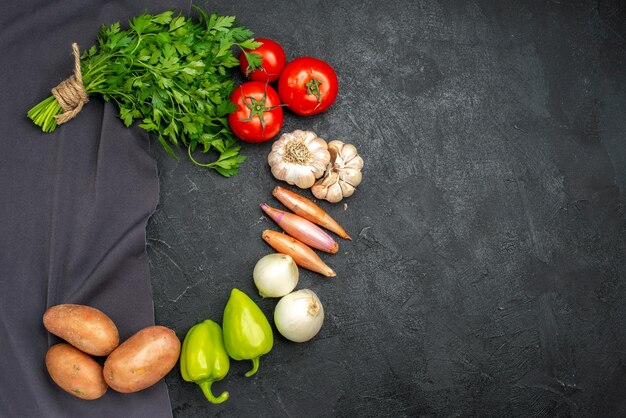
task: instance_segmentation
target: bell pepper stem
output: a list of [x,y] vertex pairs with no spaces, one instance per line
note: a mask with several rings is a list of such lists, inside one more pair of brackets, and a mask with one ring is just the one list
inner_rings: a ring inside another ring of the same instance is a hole
[[260,355],[259,357],[253,358],[251,360],[253,364],[253,368],[246,373],[245,372],[245,377],[250,377],[257,373],[259,367],[259,363]]
[[217,397],[214,396],[211,390],[211,388],[213,381],[211,380],[203,380],[205,381],[198,382],[198,384],[202,390],[205,396],[208,401],[214,404],[218,404],[226,401],[229,397],[228,391],[224,391],[222,394]]

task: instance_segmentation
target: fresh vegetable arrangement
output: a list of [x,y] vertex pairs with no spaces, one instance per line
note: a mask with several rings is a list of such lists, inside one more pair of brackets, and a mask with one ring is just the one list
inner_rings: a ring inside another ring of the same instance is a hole
[[[113,101],[118,105],[120,118],[128,128],[136,120],[141,120],[140,127],[153,133],[168,153],[175,157],[172,146],[186,148],[190,158],[199,165],[212,168],[225,176],[234,175],[245,158],[239,154],[240,147],[228,124],[227,115],[236,109],[229,97],[235,88],[235,83],[230,74],[230,69],[239,65],[239,60],[232,54],[232,48],[252,49],[261,45],[252,39],[252,32],[244,27],[235,25],[233,16],[208,15],[196,6],[199,17],[198,21],[168,11],[155,15],[145,13],[132,19],[127,29],[122,29],[119,23],[101,28],[97,44],[84,51],[78,61],[78,47],[74,46],[76,62],[74,75],[52,90],[53,94],[27,112],[28,117],[45,132],[53,132],[59,124],[64,123],[76,116],[91,95],[99,94],[107,101]],[[217,160],[204,164],[197,162],[191,154],[197,149],[205,153],[212,151],[219,153]],[[260,66],[261,61],[259,55],[243,53],[250,65]]]
[[[162,326],[149,326],[142,329],[120,345],[117,327],[109,317],[101,311],[90,306],[71,304],[61,304],[49,308],[44,314],[43,319],[44,327],[51,333],[67,341],[50,347],[46,355],[46,367],[53,381],[65,391],[80,398],[88,400],[98,399],[104,395],[109,387],[121,393],[130,393],[140,391],[157,383],[176,365],[180,351],[180,342],[172,330]],[[106,357],[103,367],[90,356]]]
[[273,248],[278,252],[289,255],[293,258],[297,265],[328,277],[335,277],[336,273],[308,246],[300,241],[286,234],[271,230],[264,230],[261,237]]
[[[199,22],[170,11],[155,15],[145,13],[130,20],[128,29],[122,30],[118,23],[102,28],[97,45],[83,52],[80,59],[75,45],[75,74],[52,90],[53,94],[28,112],[28,116],[47,133],[76,116],[92,94],[101,94],[106,101],[114,101],[119,107],[119,116],[127,127],[139,119],[141,128],[154,133],[167,152],[175,157],[172,146],[184,146],[194,164],[214,169],[224,176],[234,175],[245,158],[239,154],[237,139],[252,143],[267,142],[278,136],[283,126],[284,108],[300,116],[314,115],[329,109],[338,95],[338,77],[329,63],[313,57],[300,57],[288,62],[281,46],[273,40],[262,38],[252,39],[252,31],[234,24],[233,16],[208,15],[197,7]],[[271,351],[274,345],[273,327],[252,297],[234,287],[224,308],[221,325],[207,318],[189,329],[182,344],[173,331],[163,326],[145,327],[121,344],[116,326],[102,311],[84,305],[60,305],[50,308],[44,315],[45,329],[68,342],[52,346],[46,356],[46,366],[53,380],[64,390],[82,399],[98,399],[110,388],[122,393],[138,392],[163,379],[178,361],[183,380],[199,385],[208,402],[218,404],[230,398],[227,390],[215,397],[211,389],[213,383],[227,377],[231,361],[252,361],[252,368],[244,375],[249,378],[258,372],[261,357]],[[264,229],[262,239],[277,252],[263,256],[255,265],[252,277],[261,298],[278,298],[273,317],[276,330],[288,340],[299,343],[313,339],[323,326],[324,308],[317,294],[309,289],[297,289],[300,267],[327,277],[336,277],[336,272],[316,253],[337,254],[339,245],[329,232],[349,241],[351,237],[330,215],[309,198],[277,185],[271,193],[287,210],[261,203],[261,210],[285,232]],[[334,203],[352,195],[362,179],[363,160],[353,145],[337,140],[328,142],[311,130],[296,130],[281,135],[272,145],[267,160],[274,178],[302,189],[310,189],[314,197]],[[220,155],[215,162],[199,163],[192,155],[199,148],[204,152],[215,151]],[[237,65],[248,80],[237,87],[228,71]],[[90,356],[106,357],[103,367]],[[231,53],[236,47],[241,50],[240,61]]]
[[351,240],[351,238],[345,231],[332,217],[316,204],[310,200],[294,192],[280,186],[276,186],[271,194],[285,206],[296,214],[330,231],[347,240]]
[[352,239],[338,223],[316,204],[303,196],[277,185],[272,194],[294,213],[284,211],[270,207],[266,204],[261,205],[262,210],[283,229],[285,233],[269,230],[263,231],[262,238],[279,253],[286,254],[292,257],[298,266],[302,267],[321,274],[327,277],[333,277],[337,274],[315,253],[314,249],[333,254],[337,253],[339,245],[332,237],[317,225],[324,227],[345,239]]
[[[233,288],[223,312],[222,327],[211,319],[206,319],[196,324],[189,329],[184,339],[180,356],[180,372],[185,381],[198,384],[209,403],[218,404],[224,402],[230,397],[226,390],[216,397],[211,390],[212,384],[225,378],[230,368],[230,359],[239,361],[252,360],[252,367],[244,376],[251,377],[258,372],[261,357],[271,351],[274,345],[273,329],[264,313],[249,296],[237,288]],[[274,311],[274,322],[279,333],[289,340],[295,342],[303,342],[311,340],[322,328],[324,317],[324,309],[317,295],[309,289],[294,290],[297,285],[299,276],[298,267],[290,255],[274,253],[263,257],[256,263],[253,273],[254,282],[262,297],[281,297]]]
[[[309,289],[295,290],[299,280],[299,266],[329,277],[335,277],[335,272],[323,262],[311,247],[332,254],[337,252],[338,244],[321,226],[348,240],[352,239],[332,217],[316,204],[307,198],[277,185],[271,194],[294,213],[273,208],[266,204],[261,204],[262,210],[288,233],[282,233],[271,230],[263,230],[263,239],[278,252],[264,255],[255,265],[252,275],[260,296],[266,298],[280,298],[274,309],[274,324],[281,335],[292,342],[302,343],[313,339],[322,328],[324,319],[324,308],[317,294]],[[229,360],[252,360],[252,368],[244,375],[249,378],[258,372],[260,357],[270,352],[274,344],[272,328],[265,315],[254,301],[241,290],[233,288],[223,313],[222,328],[210,319],[192,326],[184,339],[180,362],[181,373],[185,381],[197,383],[210,403],[221,403],[228,399],[228,391],[215,398],[211,391],[212,382],[225,378],[229,369]]]
[[[145,13],[132,19],[127,29],[122,29],[119,22],[101,28],[97,43],[79,55],[78,45],[72,44],[75,60],[74,74],[51,90],[53,94],[26,112],[27,116],[45,132],[53,132],[59,124],[66,123],[77,115],[92,95],[99,94],[106,100],[118,104],[120,118],[127,128],[140,119],[139,127],[154,134],[159,142],[170,155],[177,158],[172,147],[185,147],[190,159],[197,165],[214,169],[224,176],[236,174],[245,157],[240,155],[236,138],[251,142],[264,142],[276,136],[282,127],[284,105],[298,115],[312,115],[325,111],[336,99],[338,88],[338,79],[332,67],[323,61],[313,57],[299,57],[286,64],[285,52],[277,42],[265,38],[253,39],[252,32],[244,27],[235,25],[233,16],[210,15],[194,6],[199,15],[197,22],[171,10],[155,15]],[[242,71],[251,81],[236,88],[229,70],[239,65]],[[206,163],[198,162],[192,155],[199,148],[203,153],[218,152],[217,160]],[[241,62],[232,54],[233,46],[241,50]],[[278,93],[267,83],[278,81]]]
[[286,232],[303,243],[313,248],[329,253],[337,253],[338,249],[338,244],[330,235],[313,223],[300,216],[271,207],[264,203],[261,206],[262,210]]
[[310,188],[315,197],[336,203],[347,197],[351,196],[362,180],[362,170],[364,163],[355,146],[338,140],[333,140],[328,143],[313,132],[296,130],[290,133],[285,133],[272,145],[272,149],[267,158],[272,173],[275,178],[297,186],[302,189]]
[[[271,194],[295,213],[288,212],[273,208],[264,203],[260,208],[283,229],[285,233],[269,230],[264,230],[261,237],[280,254],[289,258],[281,259],[269,259],[274,253],[264,257],[256,263],[254,274],[254,281],[262,297],[281,297],[275,308],[274,315],[274,322],[278,332],[288,340],[299,343],[309,341],[321,330],[324,318],[324,308],[318,296],[310,288],[293,291],[298,281],[298,276],[285,271],[285,266],[292,260],[299,266],[321,274],[327,277],[335,277],[335,272],[314,252],[313,248],[332,254],[338,252],[338,245],[319,225],[347,240],[352,239],[335,220],[316,204],[303,196],[277,185]],[[357,157],[355,148],[349,145],[346,151],[353,159]],[[259,270],[265,274],[257,274],[258,265],[264,266]],[[333,160],[338,158],[333,154]]]
[[183,379],[188,382],[193,382],[198,384],[209,402],[216,404],[226,401],[229,397],[227,390],[216,398],[210,389],[213,382],[221,380],[226,376],[230,368],[230,359],[237,360],[252,360],[252,369],[245,373],[245,377],[250,377],[257,373],[260,362],[260,357],[270,352],[273,346],[273,334],[272,329],[265,315],[252,299],[239,289],[234,288],[224,309],[222,327],[214,321],[207,319],[191,327],[185,337],[180,358],[180,369]]
[[[231,101],[237,105],[236,111],[230,114],[228,119],[231,128],[237,137],[247,142],[265,142],[275,137],[282,127],[283,117],[282,106],[301,116],[315,115],[328,109],[336,99],[338,88],[338,80],[336,74],[330,65],[323,61],[312,57],[299,57],[286,64],[285,54],[281,46],[273,40],[260,38],[256,41],[262,45],[252,50],[245,50],[241,57],[240,67],[243,73],[249,80],[232,93]],[[306,172],[310,170],[315,171],[298,182],[299,187],[308,188],[323,174],[329,160],[326,141],[319,142],[314,132],[298,130],[291,134],[280,138],[278,148],[273,148],[272,171],[275,176],[294,185],[295,177],[304,177]],[[278,93],[268,84],[277,81]],[[255,55],[257,59],[256,63],[251,62],[248,58]]]

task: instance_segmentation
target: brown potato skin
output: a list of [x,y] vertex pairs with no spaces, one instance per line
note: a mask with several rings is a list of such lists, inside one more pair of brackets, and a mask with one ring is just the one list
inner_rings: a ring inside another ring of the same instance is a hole
[[177,336],[171,329],[161,326],[149,326],[137,332],[113,351],[105,361],[103,372],[105,381],[112,389],[122,393],[130,393],[140,391],[153,385],[165,376],[177,363],[180,354],[181,344]]
[[86,353],[96,356],[105,356],[111,353],[119,344],[119,334],[117,328],[113,322],[106,314],[95,308],[83,305],[66,304],[49,307],[43,316],[43,322],[46,329],[51,333],[63,339],[73,346]]
[[51,346],[47,352],[45,361],[48,372],[55,383],[67,392],[82,399],[89,400],[97,399],[104,395],[108,387],[104,380],[101,366],[93,359],[86,354],[66,343],[62,343]]

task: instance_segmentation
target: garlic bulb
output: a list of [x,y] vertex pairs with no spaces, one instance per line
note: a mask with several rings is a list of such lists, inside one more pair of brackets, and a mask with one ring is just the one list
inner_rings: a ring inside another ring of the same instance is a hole
[[338,140],[334,140],[327,144],[331,158],[324,177],[317,181],[314,185],[311,190],[315,197],[334,203],[341,201],[345,197],[349,197],[354,193],[355,189],[362,181],[362,177],[361,170],[364,164],[363,160],[358,154],[355,146],[349,144],[345,144]]
[[303,289],[291,293],[281,298],[275,308],[274,317],[275,324],[279,332],[286,338],[291,341],[298,342],[304,342],[313,338],[321,329],[324,319],[324,309],[319,299],[315,293],[308,289]]
[[293,291],[297,284],[299,279],[299,273],[298,268],[293,258],[289,255],[277,253],[273,253],[265,256],[258,260],[253,271],[253,280],[259,291],[260,296],[264,298],[269,297],[281,297]]
[[278,140],[273,143],[271,152],[268,156],[268,162],[271,168],[271,172],[276,179],[288,182],[288,184],[295,185],[303,189],[310,188],[315,182],[315,180],[323,175],[330,160],[330,156],[327,144],[325,140],[317,136],[314,132],[308,131],[296,130],[292,132],[283,134]]

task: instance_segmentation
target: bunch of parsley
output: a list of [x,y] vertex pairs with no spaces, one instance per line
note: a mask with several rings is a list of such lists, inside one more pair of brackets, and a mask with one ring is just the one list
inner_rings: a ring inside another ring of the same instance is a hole
[[[238,154],[240,148],[228,125],[227,115],[237,107],[227,99],[236,86],[228,70],[240,63],[231,51],[233,47],[239,47],[253,63],[260,64],[260,56],[244,52],[243,48],[253,49],[261,45],[252,39],[252,31],[235,24],[234,16],[207,15],[203,10],[196,8],[199,15],[198,22],[170,11],[155,15],[145,13],[132,19],[127,30],[122,30],[119,23],[101,27],[97,43],[81,54],[81,66],[85,90],[88,95],[101,94],[106,101],[113,101],[119,106],[119,117],[128,128],[135,120],[141,120],[140,127],[154,134],[165,150],[176,159],[171,146],[185,146],[191,160],[196,164],[214,169],[224,176],[236,174],[245,157]],[[50,96],[28,112],[29,117],[46,132],[54,131],[57,125],[54,117],[63,111],[54,97]],[[219,155],[215,161],[205,164],[198,163],[191,155],[198,147],[205,153],[213,151]]]

